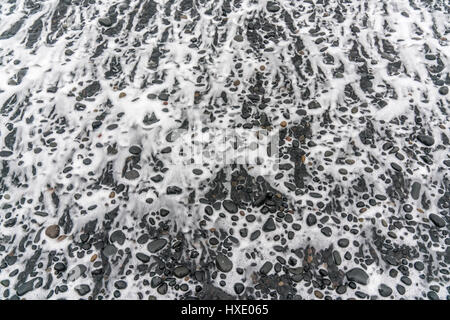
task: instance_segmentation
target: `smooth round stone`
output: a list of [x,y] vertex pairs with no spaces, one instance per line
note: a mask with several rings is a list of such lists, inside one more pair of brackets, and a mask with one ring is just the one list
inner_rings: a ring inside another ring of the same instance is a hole
[[439,216],[435,214],[431,214],[430,213],[429,218],[433,223],[436,227],[440,228],[444,227],[446,223],[444,219]]
[[418,261],[414,263],[414,268],[419,271],[423,271],[425,267],[423,263],[419,261]]
[[358,267],[357,267],[350,270],[346,273],[346,276],[349,281],[353,281],[358,283],[360,284],[367,285],[369,278],[369,277],[366,272],[362,269]]
[[164,248],[167,243],[167,240],[163,239],[158,239],[149,243],[147,246],[148,251],[152,253],[155,253]]
[[332,232],[331,228],[327,227],[323,227],[321,230],[321,233],[328,237],[331,237],[332,233]]
[[270,232],[275,230],[276,228],[276,226],[273,218],[269,218],[264,224],[262,228],[263,231],[266,232]]
[[138,155],[142,152],[142,149],[140,147],[136,146],[131,146],[129,149],[129,151],[131,154]]
[[80,285],[76,287],[75,286],[75,291],[81,296],[83,296],[89,293],[91,289],[90,289],[89,285],[83,284]]
[[222,203],[223,206],[225,210],[229,212],[229,213],[233,213],[233,214],[238,212],[238,208],[236,204],[231,200],[224,200]]
[[110,27],[112,24],[112,22],[110,18],[106,17],[104,18],[99,18],[98,20],[99,24],[106,27]]
[[46,236],[52,239],[54,239],[58,237],[60,233],[60,227],[57,225],[52,225],[48,227],[47,228],[45,232]]
[[267,275],[271,270],[273,266],[272,262],[266,261],[263,265],[260,270],[260,273],[263,275]]
[[136,258],[140,261],[144,263],[148,263],[150,261],[150,257],[147,255],[143,253],[137,253],[136,256]]
[[235,283],[234,288],[235,293],[239,295],[240,294],[243,292],[245,288],[243,284],[241,283]]
[[178,278],[182,278],[188,275],[189,273],[189,269],[187,267],[183,266],[177,266],[174,270],[173,272],[176,277]]
[[427,146],[431,146],[433,145],[435,141],[433,137],[428,135],[418,135],[417,138],[421,143]]
[[312,226],[316,224],[317,223],[317,219],[315,215],[313,214],[308,214],[306,221],[306,222],[308,226]]
[[344,239],[339,239],[338,241],[338,245],[339,247],[344,248],[348,247],[349,243],[349,240],[347,239],[342,238]]
[[107,245],[103,250],[103,254],[108,257],[110,256],[114,256],[117,252],[117,248],[113,245]]
[[121,230],[117,230],[113,232],[110,237],[111,242],[116,242],[122,245],[124,244],[126,237],[125,239],[125,235]]
[[432,291],[429,291],[427,294],[427,298],[430,300],[439,300],[439,297],[436,292]]
[[380,284],[379,288],[378,289],[379,292],[382,297],[389,297],[392,293],[392,289],[388,286],[384,284]]
[[447,86],[443,86],[438,89],[440,90],[438,90],[441,95],[447,95],[449,91],[448,87]]
[[226,256],[220,253],[220,254],[217,255],[216,260],[216,265],[219,270],[226,273],[229,272],[233,268],[233,264],[231,260]]
[[138,171],[136,170],[129,170],[131,171],[127,171],[124,176],[125,176],[126,179],[130,180],[134,180],[138,178],[139,178],[140,175]]
[[127,286],[127,282],[126,282],[122,280],[119,280],[115,282],[114,285],[117,289],[121,290],[126,288]]

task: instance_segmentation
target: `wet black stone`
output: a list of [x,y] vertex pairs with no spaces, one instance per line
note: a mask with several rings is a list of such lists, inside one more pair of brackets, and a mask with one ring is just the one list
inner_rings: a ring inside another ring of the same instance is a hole
[[363,269],[357,267],[348,271],[346,274],[348,280],[351,281],[357,282],[357,283],[365,285],[368,283],[369,276],[367,274]]
[[167,240],[163,239],[158,239],[149,243],[147,246],[148,251],[152,253],[156,253],[157,252],[166,246],[167,242]]
[[245,288],[243,284],[241,283],[235,283],[234,288],[235,293],[239,295],[243,292]]
[[98,20],[99,24],[105,27],[110,27],[112,24],[112,22],[110,18],[109,17],[105,17],[103,18],[99,18]]
[[268,261],[264,263],[260,270],[260,273],[264,275],[267,275],[271,270],[273,266],[274,265],[270,262]]
[[184,266],[177,266],[174,270],[173,272],[176,277],[178,278],[182,278],[188,275],[190,272],[188,268]]
[[382,297],[389,297],[392,293],[392,289],[388,286],[384,284],[380,284],[379,288],[378,289],[379,292]]
[[216,265],[219,270],[226,273],[230,271],[233,267],[233,263],[231,261],[228,257],[222,254],[218,254],[216,258]]
[[280,9],[279,5],[275,2],[271,1],[268,1],[266,7],[268,11],[274,13],[274,12],[278,12]]
[[177,186],[170,186],[168,187],[167,188],[167,194],[170,195],[175,195],[180,194],[182,193],[182,189]]
[[339,239],[338,242],[338,246],[342,248],[344,248],[348,247],[349,243],[349,240],[344,238],[343,239]]
[[[19,297],[22,296],[31,291],[34,289],[34,282],[39,279],[37,278],[30,280],[19,285],[18,286],[16,292],[16,293]],[[41,280],[42,282],[42,278],[38,278]]]
[[392,162],[391,165],[392,168],[397,171],[400,172],[402,171],[402,167],[396,163]]
[[435,214],[430,214],[429,217],[429,219],[433,222],[436,227],[441,228],[445,226],[445,220],[439,216]]
[[150,257],[145,254],[141,253],[137,253],[136,256],[136,258],[140,261],[144,263],[148,263],[150,261]]
[[250,236],[250,240],[253,241],[255,240],[260,236],[261,232],[262,231],[257,230],[253,232],[252,232]]
[[113,256],[117,253],[117,248],[113,245],[109,245],[105,246],[102,252],[103,252],[103,253],[106,257]]
[[447,95],[449,91],[448,87],[447,86],[443,86],[439,88],[438,92],[442,95]]
[[59,262],[55,264],[54,268],[55,270],[60,272],[65,271],[67,267],[64,263],[60,262]]
[[418,135],[417,138],[421,143],[427,146],[432,146],[434,143],[435,142],[433,137],[428,135]]
[[308,214],[306,221],[306,222],[308,226],[312,226],[316,224],[317,223],[317,219],[315,215],[313,214]]
[[130,170],[125,173],[124,177],[129,180],[134,180],[138,178],[139,178],[140,175],[138,171],[136,170]]
[[430,292],[427,292],[427,298],[430,300],[439,300],[439,297],[436,292],[432,291],[428,291]]
[[166,294],[168,290],[168,285],[166,283],[162,283],[157,289],[157,292],[162,295]]
[[131,154],[138,155],[142,152],[141,148],[137,146],[131,146],[129,149],[129,151]]
[[321,230],[321,233],[328,237],[330,237],[332,234],[332,232],[331,228],[327,227],[323,227]]
[[419,271],[423,271],[425,267],[423,263],[419,261],[418,261],[414,263],[414,268]]
[[88,98],[93,96],[101,90],[101,86],[99,81],[95,81],[89,85],[80,92],[80,96],[83,98]]
[[269,218],[264,224],[262,228],[263,231],[266,232],[270,232],[275,230],[276,228],[276,226],[273,218]]
[[76,287],[75,286],[75,290],[80,296],[84,296],[90,292],[91,290],[90,286],[85,284],[82,284]]
[[238,208],[236,204],[231,200],[224,200],[222,203],[223,206],[225,210],[229,212],[229,213],[233,213],[233,214],[238,212]]
[[411,195],[414,200],[415,200],[419,199],[420,196],[421,184],[417,182],[415,182],[412,184],[411,191]]
[[126,288],[127,286],[127,282],[126,282],[123,280],[119,280],[115,282],[114,285],[117,289],[121,290]]
[[125,242],[125,238],[126,240],[125,234],[120,230],[116,230],[111,234],[110,239],[112,243],[116,242],[120,245],[123,245]]

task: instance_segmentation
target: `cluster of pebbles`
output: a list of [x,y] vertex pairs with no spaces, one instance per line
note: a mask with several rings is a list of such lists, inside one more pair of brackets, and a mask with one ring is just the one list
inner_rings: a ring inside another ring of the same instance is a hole
[[[450,299],[450,192],[449,89],[450,84],[449,7],[446,0],[297,0],[4,0],[0,4],[0,299]],[[258,175],[253,165],[212,161],[178,163],[176,131],[200,125],[206,132],[212,127],[278,131],[279,169],[272,175]]]

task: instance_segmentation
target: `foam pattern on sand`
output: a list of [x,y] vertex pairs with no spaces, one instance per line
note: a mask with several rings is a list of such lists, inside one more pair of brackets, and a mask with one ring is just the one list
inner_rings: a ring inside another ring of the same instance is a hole
[[[449,149],[449,5],[443,0],[376,1],[324,0],[295,1],[209,0],[11,0],[0,3],[0,294],[3,299],[302,299],[449,299],[450,154]],[[221,132],[231,130],[278,132],[279,168],[264,175],[253,165],[227,163],[209,158],[200,163],[179,155],[186,142],[176,132]]]

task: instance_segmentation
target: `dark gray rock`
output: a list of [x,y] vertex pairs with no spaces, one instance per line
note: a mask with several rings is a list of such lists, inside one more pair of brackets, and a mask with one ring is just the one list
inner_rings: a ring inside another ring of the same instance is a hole
[[444,219],[439,216],[435,214],[430,214],[429,217],[429,219],[433,222],[436,227],[440,228],[444,227],[446,223]]
[[223,206],[225,210],[229,212],[229,213],[233,213],[233,214],[238,212],[238,208],[236,204],[231,200],[224,200],[222,203]]
[[432,146],[435,142],[433,137],[428,135],[418,135],[417,138],[421,143],[427,146]]
[[233,267],[233,263],[232,262],[228,257],[221,253],[217,255],[216,260],[216,265],[219,270],[226,273],[230,271]]
[[167,240],[163,239],[158,239],[149,243],[147,246],[148,251],[152,253],[155,253],[162,249],[166,246],[167,242]]
[[346,276],[349,281],[353,281],[358,283],[360,284],[367,285],[369,278],[368,274],[362,269],[358,267],[357,267],[347,271]]
[[190,272],[188,268],[184,266],[177,266],[173,271],[174,275],[178,278],[182,278],[188,275],[189,275]]
[[270,232],[276,230],[276,226],[273,218],[268,218],[266,222],[264,224],[262,228],[263,231],[266,232]]

